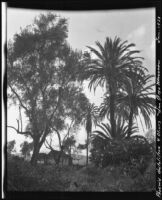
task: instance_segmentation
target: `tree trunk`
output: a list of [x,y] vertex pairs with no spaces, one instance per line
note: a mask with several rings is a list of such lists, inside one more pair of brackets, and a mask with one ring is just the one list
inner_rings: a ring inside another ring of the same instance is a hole
[[72,166],[72,161],[71,150],[71,146],[70,144],[69,151],[69,166]]
[[89,148],[88,150],[89,140],[89,133],[87,133],[87,150],[86,163],[87,167],[88,165],[88,152]]
[[133,109],[131,107],[130,112],[129,118],[128,129],[128,134],[127,138],[130,138],[132,128],[133,122]]
[[32,153],[31,163],[33,166],[37,165],[37,161],[39,153],[40,148],[39,141],[38,139],[35,139],[34,144],[33,155]]
[[109,86],[110,101],[110,119],[112,134],[112,135],[115,139],[117,137],[116,134],[116,125],[114,117],[115,113],[115,98],[112,86],[110,85]]
[[[62,167],[63,165],[63,156],[62,156],[64,151],[63,150],[63,146],[60,146],[60,151],[58,156],[57,165],[61,164],[60,163],[60,159],[61,161]],[[62,161],[61,159],[62,157]]]

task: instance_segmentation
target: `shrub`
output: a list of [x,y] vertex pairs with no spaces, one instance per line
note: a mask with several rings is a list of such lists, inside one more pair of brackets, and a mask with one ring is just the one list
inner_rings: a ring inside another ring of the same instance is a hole
[[[122,163],[127,163],[130,165],[132,164],[132,160],[137,160],[137,164],[142,159],[146,161],[141,164],[147,163],[149,159],[153,156],[152,153],[151,145],[149,145],[145,139],[141,137],[142,138],[132,138],[128,140],[112,140],[106,143],[107,144],[102,144],[102,148],[100,148],[99,141],[93,142],[93,144],[91,152],[91,161],[97,166],[105,167],[111,165],[117,166]],[[143,169],[147,167],[143,165],[144,168]],[[96,144],[97,142],[97,146]]]

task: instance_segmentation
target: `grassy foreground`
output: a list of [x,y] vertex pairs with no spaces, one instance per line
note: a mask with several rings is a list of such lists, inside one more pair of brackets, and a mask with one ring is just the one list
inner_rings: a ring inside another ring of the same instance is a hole
[[10,158],[7,163],[7,185],[8,191],[118,191],[122,192],[127,191],[155,191],[155,162],[151,161],[143,174],[138,168],[130,168],[125,165],[115,166],[110,166],[103,169],[92,166],[84,167],[67,167],[69,166],[57,168],[51,165],[46,165],[40,164],[35,168],[28,162],[18,159]]

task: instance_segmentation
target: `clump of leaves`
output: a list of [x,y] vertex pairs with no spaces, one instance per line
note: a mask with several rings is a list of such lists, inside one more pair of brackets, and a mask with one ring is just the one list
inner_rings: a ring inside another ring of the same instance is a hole
[[121,139],[117,140],[113,139],[104,139],[100,137],[96,136],[92,141],[91,157],[91,161],[97,166],[105,167],[111,165],[117,165],[124,163],[128,163],[128,165],[132,165],[133,160],[140,164],[139,170],[143,173],[146,168],[147,164],[147,161],[153,156],[152,153],[152,147],[143,136],[133,136],[129,139]]

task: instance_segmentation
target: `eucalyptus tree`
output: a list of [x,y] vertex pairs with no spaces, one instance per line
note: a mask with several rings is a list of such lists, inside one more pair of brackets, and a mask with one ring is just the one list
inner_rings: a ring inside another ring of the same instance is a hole
[[105,42],[103,46],[101,43],[97,41],[96,44],[99,50],[96,49],[91,47],[88,47],[95,56],[93,59],[90,55],[86,55],[85,68],[84,66],[83,78],[86,79],[90,80],[89,85],[90,91],[93,86],[94,90],[95,91],[98,86],[105,87],[106,87],[106,93],[109,94],[110,112],[110,119],[112,131],[112,134],[116,137],[117,137],[116,132],[115,113],[116,107],[115,103],[116,95],[118,91],[121,87],[125,83],[127,79],[126,72],[135,67],[140,67],[141,65],[141,61],[142,57],[138,57],[134,54],[141,52],[137,50],[132,50],[132,48],[136,45],[132,43],[128,45],[127,41],[121,42],[121,39],[117,37],[116,36],[113,42],[111,38],[107,37]]
[[[62,105],[64,105],[64,111],[61,117],[60,125],[56,120],[53,121],[53,125],[52,128],[53,132],[57,134],[59,143],[60,152],[60,156],[58,160],[58,164],[60,159],[63,154],[67,149],[69,150],[69,154],[71,154],[71,146],[73,146],[73,140],[72,139],[77,133],[80,128],[82,120],[83,120],[83,116],[87,110],[87,107],[89,102],[87,98],[83,92],[83,89],[76,84],[71,82],[69,85],[64,88],[64,92],[62,98]],[[69,142],[69,146],[67,145]]]
[[[35,165],[36,164],[39,151],[46,138],[53,130],[54,125],[60,123],[60,126],[63,126],[63,121],[62,116],[64,116],[65,106],[63,103],[63,94],[68,86],[70,87],[67,83],[75,79],[75,75],[73,77],[70,68],[74,73],[78,65],[78,58],[80,54],[70,48],[66,41],[68,31],[67,20],[52,14],[51,12],[46,15],[42,14],[40,16],[36,17],[32,25],[27,26],[14,36],[13,40],[8,43],[7,62],[7,75],[8,99],[10,99],[14,102],[19,104],[24,111],[26,116],[29,120],[29,124],[26,131],[23,130],[21,123],[21,128],[17,119],[18,128],[10,126],[9,127],[14,129],[18,134],[22,134],[31,137],[33,140],[33,151],[31,163]],[[69,74],[66,80],[60,74],[68,73],[69,68]],[[65,87],[65,81],[66,82],[66,89]]]

